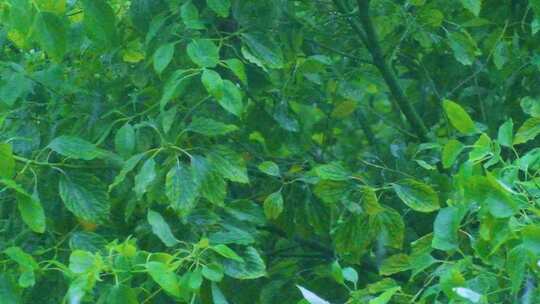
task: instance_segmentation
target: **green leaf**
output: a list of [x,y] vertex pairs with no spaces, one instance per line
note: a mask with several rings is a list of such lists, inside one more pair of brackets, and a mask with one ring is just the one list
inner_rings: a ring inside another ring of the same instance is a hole
[[332,276],[336,282],[340,284],[344,284],[344,280],[343,271],[337,260],[331,264],[331,272]]
[[352,216],[347,220],[340,223],[333,232],[333,238],[336,251],[341,254],[361,254],[367,249],[372,239],[372,236],[370,232],[369,219],[365,216]]
[[469,34],[465,32],[453,32],[451,33],[447,33],[448,41],[456,59],[458,61],[464,65],[468,66],[472,65],[476,57],[481,54],[477,47],[475,40],[471,38]]
[[533,117],[540,117],[540,98],[533,98],[529,96],[522,98],[520,102],[520,105],[523,111],[524,112],[529,115]]
[[218,103],[227,111],[236,116],[240,116],[244,111],[244,105],[242,99],[242,93],[238,87],[235,84],[228,80],[224,80],[223,85],[223,96],[218,99]]
[[224,93],[223,85],[223,80],[220,75],[220,74],[212,70],[208,69],[204,69],[204,70],[201,76],[201,80],[208,93],[218,100],[223,97]]
[[149,187],[153,183],[157,176],[156,169],[156,164],[154,158],[150,158],[145,161],[139,172],[135,177],[135,185],[134,190],[136,194],[139,199],[147,192]]
[[347,267],[343,269],[343,273],[344,279],[348,281],[354,283],[352,284],[357,284],[359,277],[357,272],[354,268],[350,267]]
[[283,199],[281,191],[278,191],[271,194],[265,199],[264,204],[264,212],[267,218],[270,219],[277,219],[279,216],[283,211]]
[[393,189],[401,200],[408,206],[414,210],[420,212],[426,212],[424,213],[432,212],[440,208],[438,195],[430,186],[421,182],[411,179],[406,179],[401,182],[396,184],[392,184]]
[[521,232],[523,244],[524,248],[526,249],[535,255],[536,255],[540,254],[540,229],[537,225],[531,224],[523,228]]
[[256,279],[262,277],[266,275],[266,267],[261,257],[255,248],[251,247],[247,247],[240,256],[242,257],[243,261],[242,263],[236,259],[229,259],[224,261],[225,274],[233,278],[241,280],[245,280]]
[[196,205],[198,193],[197,190],[197,186],[193,178],[193,175],[190,168],[182,164],[177,164],[171,168],[167,174],[165,188],[166,194],[169,199],[174,210],[183,216],[189,214]]
[[370,229],[376,229],[377,233],[379,237],[380,244],[394,248],[398,249],[402,249],[405,232],[405,224],[402,215],[394,209],[388,207],[381,210],[383,211],[378,212],[370,218]]
[[115,150],[121,155],[125,157],[130,157],[133,152],[135,148],[135,131],[133,127],[128,123],[127,123],[118,130],[115,136],[114,143],[115,141]]
[[222,292],[219,288],[217,284],[213,283],[212,282],[211,287],[212,299],[214,304],[229,304]]
[[212,68],[216,66],[219,62],[219,48],[211,40],[207,39],[196,39],[188,44],[187,49],[187,53],[190,59],[196,64],[200,67],[207,68]]
[[109,187],[109,193],[114,188],[124,181],[128,173],[130,173],[145,156],[147,154],[143,153],[141,153],[133,156],[127,160],[119,173],[115,178],[113,182]]
[[509,251],[506,263],[510,280],[512,294],[517,294],[521,288],[522,285],[525,278],[527,266],[528,255],[526,250],[523,245],[518,245]]
[[368,215],[376,215],[381,212],[385,210],[380,204],[378,198],[374,189],[366,186],[362,188],[362,201],[363,205],[362,206]]
[[61,61],[66,52],[67,46],[66,37],[67,39],[67,31],[65,21],[56,14],[49,12],[42,12],[36,15],[35,26],[34,26],[36,38],[43,50],[51,57]]
[[299,285],[296,285],[297,287],[300,291],[304,299],[310,304],[329,304],[331,303],[323,299],[311,291]]
[[71,254],[69,260],[69,268],[73,273],[77,274],[81,274],[96,271],[96,267],[99,262],[99,258],[93,254],[89,252],[81,250],[74,250]]
[[174,55],[175,49],[175,43],[169,43],[162,45],[154,52],[153,57],[153,67],[157,74],[161,74],[170,63],[171,62]]
[[461,2],[464,8],[468,10],[474,15],[477,17],[479,16],[481,10],[482,4],[482,0],[461,0]]
[[323,165],[319,165],[314,168],[314,170],[318,177],[322,179],[329,180],[340,181],[344,181],[349,179],[351,174],[340,164],[336,162]]
[[434,225],[432,245],[433,248],[445,251],[457,250],[459,247],[458,231],[459,229],[460,223],[464,214],[459,208],[455,207],[445,207],[447,208],[440,209],[435,220]]
[[463,150],[465,147],[462,143],[454,139],[452,139],[447,142],[443,148],[442,153],[442,163],[444,168],[450,168],[454,163],[459,155]]
[[202,271],[202,275],[207,279],[213,282],[219,282],[223,279],[224,275],[224,271],[222,265],[216,263],[212,263],[207,265],[203,266]]
[[119,42],[114,11],[108,3],[104,0],[82,0],[81,2],[84,15],[83,23],[86,33],[98,48],[104,48],[106,49],[117,45]]
[[259,170],[264,173],[272,176],[279,177],[281,176],[279,166],[275,163],[271,161],[266,161],[259,164],[258,167]]
[[208,156],[208,160],[213,169],[217,171],[220,175],[229,180],[233,182],[242,183],[246,184],[249,183],[249,179],[245,162],[241,155],[238,154],[232,150],[224,146],[216,146],[211,151]]
[[180,11],[181,18],[183,22],[187,28],[196,30],[200,30],[205,28],[205,26],[200,19],[199,14],[199,12],[197,8],[192,2],[193,1],[188,1],[182,5]]
[[21,248],[17,247],[8,247],[8,248],[4,250],[4,254],[6,254],[11,260],[15,262],[23,269],[27,271],[31,271],[38,270],[39,266],[33,257],[22,250]]
[[448,118],[453,127],[454,127],[460,132],[464,134],[471,134],[476,132],[476,128],[473,121],[465,110],[458,104],[452,101],[448,100],[443,100],[443,107]]
[[247,85],[247,77],[245,69],[243,62],[238,59],[234,58],[225,60],[226,65],[241,82],[245,85]]
[[282,51],[279,45],[272,40],[267,36],[248,34],[242,34],[242,39],[248,49],[242,47],[242,52],[244,56],[247,60],[254,61],[251,59],[255,58],[261,64],[265,67],[273,69],[281,69],[284,65],[284,59]]
[[241,257],[239,255],[226,245],[222,244],[218,244],[218,245],[211,246],[211,249],[215,251],[215,252],[228,259],[234,260],[240,262],[244,262],[244,259]]
[[392,256],[391,256],[384,260],[379,269],[379,273],[386,276],[395,274],[400,272],[407,271],[411,269],[411,264],[410,257],[405,254],[397,254]]
[[26,225],[33,231],[39,233],[44,233],[46,227],[44,210],[40,201],[36,194],[30,196],[19,194],[17,194],[17,204],[20,215]]
[[180,287],[177,276],[173,270],[169,268],[166,264],[159,262],[154,261],[146,262],[146,269],[154,281],[164,290],[171,295],[175,297],[181,297],[181,292]]
[[485,158],[490,156],[492,153],[492,142],[490,138],[489,138],[484,132],[474,144],[473,147],[474,147],[469,154],[469,161],[474,162],[480,161],[485,159]]
[[92,223],[99,223],[105,220],[109,215],[109,211],[110,205],[108,196],[104,185],[97,177],[86,174],[74,174],[69,176],[63,175],[60,177],[59,188],[59,192],[66,208],[79,218]]
[[111,304],[138,304],[137,296],[134,290],[128,286],[124,285],[116,285],[111,288],[107,297],[106,303]]
[[192,162],[192,171],[194,175],[194,179],[202,196],[215,205],[222,206],[224,202],[227,193],[226,182],[220,174],[212,168],[211,163],[206,158],[199,156],[193,156],[191,160]]
[[231,6],[230,0],[206,0],[208,7],[221,17],[225,18],[228,17],[230,8]]
[[0,296],[4,304],[23,304],[19,290],[8,273],[0,273]]
[[179,242],[174,236],[168,224],[162,216],[161,214],[152,210],[148,210],[147,217],[148,222],[152,228],[152,232],[168,247],[172,247],[179,243]]
[[526,120],[523,124],[518,130],[514,138],[513,144],[515,145],[525,143],[537,137],[540,133],[540,117],[534,117]]
[[175,98],[178,97],[185,92],[187,86],[190,82],[191,78],[197,74],[191,72],[187,70],[178,70],[171,74],[171,75],[166,82],[163,88],[163,92],[162,96],[160,100],[160,108],[162,112],[166,109],[165,108],[170,101]]
[[499,127],[498,133],[497,140],[500,145],[508,147],[512,147],[513,141],[513,122],[511,118],[504,123]]
[[400,290],[401,290],[401,287],[395,287],[387,290],[377,297],[369,301],[369,304],[384,304],[389,303],[393,296]]
[[192,121],[187,129],[193,132],[212,137],[225,135],[240,129],[237,126],[232,124],[227,124],[208,118],[207,118],[197,116],[192,119]]
[[52,150],[64,156],[69,157],[74,159],[91,160],[101,157],[104,155],[103,151],[95,146],[95,145],[85,140],[78,137],[72,136],[61,136],[54,139],[48,146]]
[[13,155],[12,146],[9,144],[4,143],[0,143],[0,178],[3,178],[10,179],[14,176],[15,172],[15,160]]

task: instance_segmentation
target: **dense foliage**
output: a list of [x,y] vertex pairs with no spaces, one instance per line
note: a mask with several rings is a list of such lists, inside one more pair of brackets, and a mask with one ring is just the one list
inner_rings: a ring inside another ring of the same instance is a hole
[[0,303],[310,303],[540,303],[540,36],[540,1],[413,0],[0,0]]

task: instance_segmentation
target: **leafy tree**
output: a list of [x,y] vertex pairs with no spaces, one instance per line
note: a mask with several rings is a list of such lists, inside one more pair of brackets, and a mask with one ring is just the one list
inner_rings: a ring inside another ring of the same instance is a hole
[[0,0],[0,303],[372,303],[539,303],[540,232],[540,51],[540,0],[495,1],[467,0],[318,0],[314,1],[170,0]]

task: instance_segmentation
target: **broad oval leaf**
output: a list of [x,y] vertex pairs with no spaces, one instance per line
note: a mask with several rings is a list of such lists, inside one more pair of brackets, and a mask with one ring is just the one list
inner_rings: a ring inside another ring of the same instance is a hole
[[76,159],[88,160],[92,160],[96,158],[102,157],[104,155],[102,150],[98,148],[93,144],[85,140],[78,137],[72,136],[61,136],[54,139],[48,146],[52,150],[64,156]]
[[534,117],[526,120],[521,127],[520,127],[515,135],[513,143],[514,145],[521,144],[525,143],[537,137],[540,133],[540,117]]
[[83,22],[86,32],[91,40],[92,39],[97,47],[106,49],[119,44],[115,16],[115,14],[111,6],[104,0],[83,0],[81,1],[84,14]]
[[169,43],[162,45],[154,52],[153,57],[153,66],[156,73],[161,74],[169,64],[171,61],[174,55],[175,47],[175,43]]
[[148,222],[152,228],[152,232],[168,247],[172,247],[179,243],[179,242],[174,236],[171,231],[170,227],[161,214],[152,210],[148,210],[147,217]]
[[447,142],[443,148],[442,153],[442,163],[444,168],[450,168],[454,163],[459,155],[463,150],[464,149],[464,145],[460,142],[454,139],[452,139]]
[[64,175],[60,176],[59,188],[59,192],[66,208],[79,218],[92,223],[99,223],[104,221],[109,215],[110,205],[108,195],[105,186],[97,177],[86,174],[73,174],[68,176]]
[[277,219],[279,216],[283,211],[283,199],[281,191],[278,191],[271,194],[265,199],[264,204],[264,210],[265,214],[268,219]]
[[191,171],[191,168],[181,164],[177,164],[170,169],[166,177],[166,184],[165,188],[166,194],[169,199],[174,210],[178,212],[181,216],[188,215],[194,207],[195,207],[198,195],[198,190]]
[[207,4],[210,9],[211,9],[218,15],[225,18],[228,17],[230,8],[231,6],[230,0],[207,0]]
[[432,212],[440,208],[438,195],[430,186],[424,183],[411,179],[406,179],[399,183],[392,184],[393,189],[401,200],[408,206],[412,209],[416,211],[423,212]]
[[207,39],[196,39],[188,44],[187,49],[187,53],[190,59],[196,64],[201,67],[206,68],[212,68],[216,66],[219,62],[219,48],[211,40]]
[[443,107],[448,118],[453,127],[454,127],[459,131],[464,134],[471,134],[476,132],[476,128],[472,120],[467,112],[458,104],[452,101],[448,100],[443,100]]

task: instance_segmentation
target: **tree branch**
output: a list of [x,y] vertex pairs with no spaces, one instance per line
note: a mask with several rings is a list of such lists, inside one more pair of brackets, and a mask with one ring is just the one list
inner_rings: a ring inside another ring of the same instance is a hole
[[[371,19],[369,15],[369,0],[357,0],[358,4],[358,15],[360,20],[360,24],[350,17],[349,22],[352,28],[357,34],[364,45],[366,46],[372,57],[373,63],[379,71],[387,84],[392,95],[396,101],[399,108],[404,115],[418,137],[423,141],[427,140],[427,129],[420,117],[412,105],[403,92],[398,82],[396,77],[390,69],[385,60]],[[348,9],[340,0],[333,0],[336,6],[341,13],[346,13]]]

